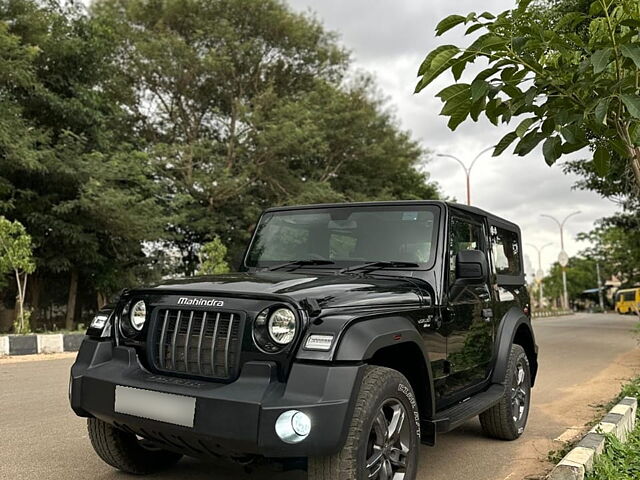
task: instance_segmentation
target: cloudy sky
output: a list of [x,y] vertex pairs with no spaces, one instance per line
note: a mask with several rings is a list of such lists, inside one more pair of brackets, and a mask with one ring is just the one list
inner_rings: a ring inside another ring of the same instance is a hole
[[[417,69],[427,52],[442,43],[465,45],[469,42],[454,30],[436,39],[433,29],[439,20],[453,13],[466,14],[473,10],[497,13],[512,7],[512,0],[357,0],[287,0],[295,10],[313,13],[328,29],[337,32],[342,43],[352,52],[355,68],[365,70],[374,75],[381,90],[387,97],[401,125],[426,147],[436,152],[454,155],[468,162],[481,150],[496,143],[510,129],[494,126],[483,118],[477,123],[464,123],[453,133],[446,127],[446,118],[437,115],[443,105],[433,95],[453,80],[450,76],[444,76],[419,94],[413,95]],[[615,205],[593,193],[571,189],[577,177],[564,175],[559,166],[547,167],[539,149],[524,158],[510,155],[509,150],[495,159],[488,153],[479,160],[473,170],[471,192],[473,204],[518,223],[523,230],[524,242],[540,246],[553,241],[543,252],[542,261],[545,271],[560,251],[558,226],[550,220],[540,217],[541,212],[561,218],[579,209],[582,213],[568,220],[565,229],[565,248],[571,256],[587,246],[575,240],[576,233],[591,230],[594,220],[613,213],[617,209]],[[426,168],[445,194],[462,202],[466,200],[464,173],[456,161],[436,157]],[[537,256],[532,248],[525,246],[525,251],[537,269]]]

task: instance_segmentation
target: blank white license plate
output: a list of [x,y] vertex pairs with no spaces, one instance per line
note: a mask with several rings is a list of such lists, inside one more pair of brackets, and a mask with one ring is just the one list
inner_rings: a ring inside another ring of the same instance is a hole
[[196,398],[172,394],[152,391],[117,385],[115,391],[115,403],[114,408],[115,412],[126,414],[188,427],[193,427],[194,421]]

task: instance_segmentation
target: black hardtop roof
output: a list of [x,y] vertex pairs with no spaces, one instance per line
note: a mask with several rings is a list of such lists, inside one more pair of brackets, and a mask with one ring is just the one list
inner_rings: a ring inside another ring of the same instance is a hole
[[489,222],[508,229],[520,232],[520,229],[517,224],[479,208],[472,206],[438,200],[396,200],[392,201],[347,202],[343,203],[329,203],[273,207],[266,209],[264,213],[270,212],[319,208],[331,208],[351,206],[378,206],[401,205],[437,205],[447,209],[453,208],[459,210],[466,211],[473,214],[483,216],[488,218]]

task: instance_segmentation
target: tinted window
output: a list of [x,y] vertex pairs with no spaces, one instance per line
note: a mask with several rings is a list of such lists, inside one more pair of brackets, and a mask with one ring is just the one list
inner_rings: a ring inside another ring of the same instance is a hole
[[495,227],[491,227],[492,254],[495,273],[502,275],[522,275],[522,270],[521,253],[519,247],[518,233],[512,231]]
[[464,250],[484,250],[483,234],[484,230],[481,224],[472,223],[457,217],[452,217],[449,232],[449,254],[450,276],[451,284],[456,277],[455,266],[455,261],[457,253]]
[[258,226],[247,259],[247,265],[251,267],[269,266],[282,262],[312,259],[332,260],[338,267],[376,261],[401,261],[418,263],[424,266],[432,263],[435,252],[436,231],[438,207],[425,206],[367,206],[296,210],[266,213]]

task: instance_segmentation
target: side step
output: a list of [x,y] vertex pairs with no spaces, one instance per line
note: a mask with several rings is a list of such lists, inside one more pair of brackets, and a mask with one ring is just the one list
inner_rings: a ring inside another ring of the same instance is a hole
[[427,432],[440,433],[446,433],[456,428],[464,423],[468,420],[490,408],[499,402],[503,395],[505,386],[496,384],[484,392],[475,395],[445,410],[438,412],[433,419],[424,422]]

